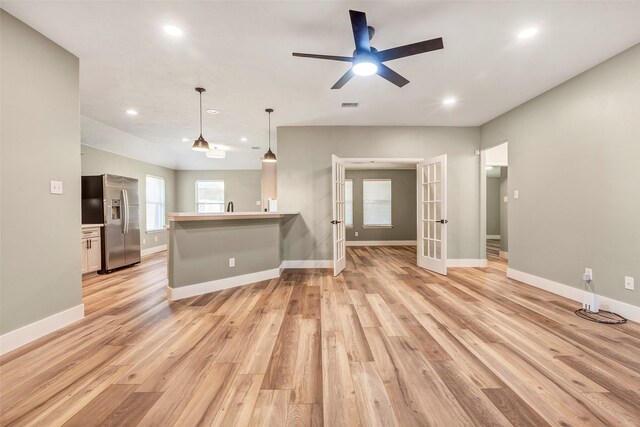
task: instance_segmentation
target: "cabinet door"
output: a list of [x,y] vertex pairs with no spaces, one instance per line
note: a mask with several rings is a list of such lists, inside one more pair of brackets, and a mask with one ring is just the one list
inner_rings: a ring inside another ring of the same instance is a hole
[[81,250],[82,256],[81,273],[83,274],[87,273],[88,269],[87,270],[88,262],[88,239],[81,239]]
[[87,251],[87,272],[91,272],[99,270],[101,267],[101,254],[100,239],[96,237],[90,239],[89,249]]

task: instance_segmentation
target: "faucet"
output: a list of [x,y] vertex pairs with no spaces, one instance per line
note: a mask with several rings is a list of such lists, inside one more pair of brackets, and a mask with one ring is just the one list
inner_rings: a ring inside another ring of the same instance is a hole
[[234,212],[234,205],[232,201],[230,201],[227,205],[226,211],[229,212]]

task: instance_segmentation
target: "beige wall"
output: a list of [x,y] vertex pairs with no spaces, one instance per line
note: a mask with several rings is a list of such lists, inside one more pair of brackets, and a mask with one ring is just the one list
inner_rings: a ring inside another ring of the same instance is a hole
[[[347,170],[345,174],[346,179],[353,179],[353,228],[346,228],[347,241],[365,241],[416,240],[417,218],[416,169],[411,170]],[[392,187],[392,228],[363,228],[363,205],[362,183],[364,179],[390,179]],[[359,235],[355,236],[356,231]]]
[[181,170],[176,172],[177,204],[177,210],[183,212],[193,212],[196,210],[195,191],[195,184],[196,180],[224,180],[225,184],[225,206],[230,201],[234,201],[234,208],[236,212],[260,211],[262,206],[255,204],[261,200],[261,170],[221,170],[215,171],[211,170],[201,171]]
[[140,199],[140,214],[141,246],[142,250],[168,244],[168,231],[163,231],[146,233],[146,176],[151,175],[165,178],[165,200],[167,213],[175,210],[176,189],[175,180],[175,171],[170,169],[135,160],[85,145],[82,145],[82,154],[81,158],[82,168],[82,175],[94,175],[111,174],[129,177],[137,179]]
[[[509,140],[509,205],[508,210],[509,232],[509,266],[520,271],[578,288],[583,288],[582,275],[585,267],[593,268],[595,292],[605,296],[639,306],[640,292],[624,290],[624,276],[630,276],[640,279],[640,166],[640,48],[639,44],[482,126],[482,147],[490,147]],[[519,199],[513,197],[513,190],[519,190]]]
[[331,154],[347,158],[369,157],[386,158],[410,157],[429,158],[444,154],[448,154],[448,257],[454,259],[480,259],[479,187],[479,169],[480,157],[475,154],[480,142],[479,128],[475,127],[278,127],[278,204],[280,209],[286,211],[300,211],[300,216],[285,225],[284,260],[332,260],[332,231],[330,222],[332,217],[331,170]]
[[[0,86],[1,98],[0,129],[0,333],[4,334],[81,304],[80,183],[79,63],[78,58],[0,9]],[[63,195],[50,195],[49,180],[63,181]]]
[[500,210],[501,206],[500,189],[500,177],[489,177],[485,180],[487,181],[486,192],[486,204],[487,208],[486,219],[486,235],[500,235]]

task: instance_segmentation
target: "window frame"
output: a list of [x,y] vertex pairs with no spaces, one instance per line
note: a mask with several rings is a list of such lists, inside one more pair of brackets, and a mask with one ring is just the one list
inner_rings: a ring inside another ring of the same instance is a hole
[[[161,232],[165,231],[166,223],[166,180],[164,177],[150,174],[145,174],[145,233],[154,233]],[[160,228],[156,229],[150,229],[148,221],[147,222],[149,199],[147,189],[148,179],[150,178],[162,181],[161,196],[162,194],[162,203],[153,203],[155,204],[159,204],[162,208],[161,224]]]
[[[225,197],[226,185],[224,179],[196,179],[194,184],[195,196],[195,213],[216,213],[214,212],[204,212],[199,210],[199,206],[201,203],[199,203],[198,187],[198,183],[203,182],[222,182],[223,186],[223,193],[222,208],[221,213],[225,212],[225,203],[226,199]],[[207,205],[214,205],[219,203],[202,203]]]
[[[354,216],[355,218],[354,211],[354,180],[351,178],[346,178],[345,181],[345,227],[348,228],[354,228]],[[346,182],[349,181],[351,182],[351,223],[350,225],[347,221],[347,213],[346,215],[347,209],[346,211],[347,204],[346,193],[347,195],[346,186]]]
[[[393,228],[393,188],[392,179],[388,178],[382,178],[378,179],[362,179],[362,229],[373,228]],[[390,208],[389,217],[389,224],[365,224],[365,181],[382,181],[389,182],[389,204]]]

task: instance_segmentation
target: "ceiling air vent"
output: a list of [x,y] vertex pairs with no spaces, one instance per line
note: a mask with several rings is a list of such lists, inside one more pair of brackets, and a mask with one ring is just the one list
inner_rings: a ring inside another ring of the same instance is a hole
[[342,108],[357,108],[359,105],[360,104],[356,102],[352,102],[350,103],[342,103]]
[[262,147],[256,146],[252,146],[251,149],[254,150],[258,150]]

